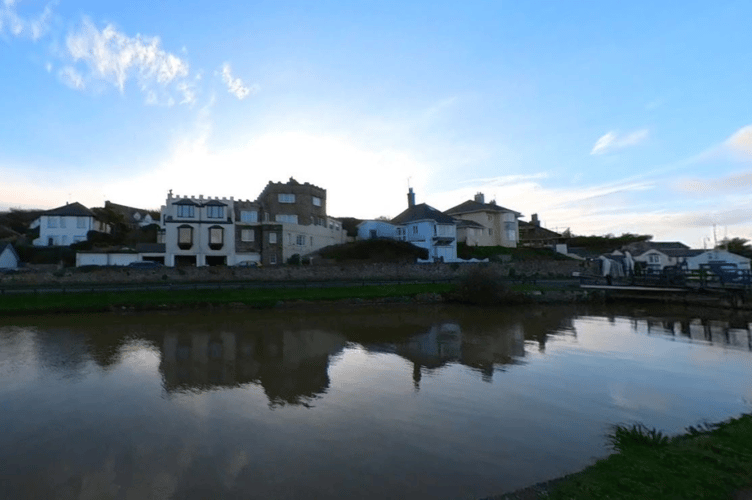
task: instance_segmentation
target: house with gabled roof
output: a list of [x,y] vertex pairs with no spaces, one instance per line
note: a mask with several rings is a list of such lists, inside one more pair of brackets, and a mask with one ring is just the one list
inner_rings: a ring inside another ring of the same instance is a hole
[[483,193],[477,193],[473,200],[468,200],[443,212],[452,218],[470,221],[482,226],[483,232],[475,237],[477,226],[472,227],[473,231],[469,231],[470,227],[462,227],[458,233],[458,239],[466,244],[476,246],[492,246],[517,247],[519,236],[518,220],[521,214],[496,204],[495,199],[486,204]]
[[415,204],[415,195],[412,188],[409,188],[408,197],[408,208],[390,221],[397,228],[397,240],[409,242],[416,246],[427,249],[430,261],[443,262],[453,262],[457,260],[457,253],[456,246],[457,242],[456,223],[454,218],[427,204]]
[[30,228],[39,228],[39,237],[33,240],[33,246],[68,246],[75,243],[87,240],[88,231],[96,231],[109,233],[110,229],[108,225],[98,220],[92,211],[80,203],[75,202],[43,212],[40,217],[31,224]]

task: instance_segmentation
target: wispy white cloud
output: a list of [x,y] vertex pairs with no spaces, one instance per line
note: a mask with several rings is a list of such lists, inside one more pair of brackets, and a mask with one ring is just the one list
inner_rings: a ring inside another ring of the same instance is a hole
[[82,90],[85,88],[85,84],[82,75],[76,71],[76,69],[70,66],[66,66],[59,71],[59,77],[62,82],[72,88],[78,90]]
[[0,35],[9,34],[16,37],[27,38],[31,39],[35,41],[39,39],[47,33],[52,15],[52,6],[54,2],[46,5],[41,13],[34,14],[30,16],[25,16],[18,13],[17,4],[16,0],[3,0],[0,4]]
[[221,76],[223,81],[227,87],[228,91],[240,100],[244,99],[253,93],[257,93],[259,89],[258,85],[248,86],[244,84],[240,78],[233,77],[230,64],[225,62],[222,67]]
[[733,153],[747,159],[752,159],[752,125],[748,125],[738,130],[733,134],[724,142],[724,146]]
[[[140,89],[146,95],[147,103],[158,103],[157,96],[164,92],[169,84],[180,83],[189,73],[189,66],[186,61],[162,48],[160,38],[143,36],[139,34],[134,37],[130,37],[120,32],[113,25],[107,25],[100,31],[89,18],[84,18],[77,31],[68,34],[66,41],[67,50],[74,62],[83,65],[85,71],[82,77],[83,82],[90,79],[109,82],[123,93],[128,79],[135,79]],[[163,100],[169,104],[169,96]]]
[[619,134],[615,131],[610,131],[598,139],[592,149],[590,155],[596,155],[603,154],[628,147],[636,145],[643,141],[647,138],[649,133],[647,129],[641,129],[625,134]]

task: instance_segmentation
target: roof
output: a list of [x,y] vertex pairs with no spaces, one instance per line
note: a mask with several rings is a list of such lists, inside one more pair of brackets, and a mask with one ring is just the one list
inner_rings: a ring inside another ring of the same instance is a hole
[[60,207],[43,212],[42,216],[43,215],[64,216],[82,216],[95,217],[95,214],[89,209],[83,205],[77,202],[74,202],[61,207]]
[[404,211],[393,219],[391,221],[392,224],[402,224],[415,221],[428,220],[432,220],[439,223],[446,224],[455,224],[455,219],[424,203],[410,207]]
[[534,239],[543,239],[564,238],[561,234],[556,232],[532,223],[524,221],[518,221],[518,225],[520,234],[520,240],[527,239],[533,240]]
[[472,200],[467,201],[447,210],[445,213],[451,215],[483,211],[488,212],[488,211],[495,212],[511,212],[515,214],[519,217],[521,213],[500,206],[495,203],[482,203]]
[[669,249],[655,249],[661,252],[670,257],[693,257],[702,254],[708,250],[686,249],[679,249],[671,248]]
[[486,229],[486,227],[479,223],[471,220],[459,219],[455,219],[456,221],[457,228],[471,228]]

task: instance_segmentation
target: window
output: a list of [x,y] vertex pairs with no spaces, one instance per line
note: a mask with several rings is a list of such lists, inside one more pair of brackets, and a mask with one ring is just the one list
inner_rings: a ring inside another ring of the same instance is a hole
[[311,236],[310,239],[310,245],[313,246],[313,236]]
[[277,258],[276,254],[272,254],[270,257],[270,264],[275,265],[277,262]]
[[314,206],[320,207],[322,205],[322,201],[321,198],[314,196],[312,198],[312,202]]
[[258,212],[254,211],[241,211],[240,216],[241,222],[251,223],[255,223],[258,222]]
[[516,241],[516,232],[513,230],[508,230],[506,231],[507,235],[507,239],[510,241]]
[[79,216],[78,218],[77,216],[77,228],[82,229],[86,228],[86,221],[87,221],[86,217]]
[[298,216],[296,215],[279,214],[275,216],[275,220],[276,222],[287,223],[298,224]]
[[63,235],[62,238],[62,245],[67,245],[68,243],[68,237],[67,235]]
[[253,229],[241,229],[241,241],[246,242],[253,242],[255,237]]
[[57,228],[58,226],[58,217],[56,216],[48,216],[47,223],[47,227],[50,228]]
[[491,236],[493,235],[493,230],[494,229],[490,228],[488,230],[488,235]]
[[295,203],[295,194],[287,193],[279,193],[278,195],[278,199],[279,203]]
[[220,219],[224,217],[224,207],[217,205],[208,205],[207,208],[207,217],[210,218],[220,218]]
[[418,226],[416,225],[414,226],[412,226],[413,232],[412,230],[413,234],[417,234],[418,232]]
[[272,244],[276,244],[277,242],[277,233],[269,233],[269,243]]
[[179,217],[190,218],[194,217],[195,211],[194,212],[195,207],[192,205],[184,205],[180,204],[182,205],[177,205],[177,216]]
[[[60,218],[60,227],[62,228],[66,228],[66,224],[67,218],[63,216],[61,217]],[[65,242],[64,243],[65,245]]]
[[179,226],[178,229],[178,248],[185,250],[192,248],[193,238],[193,228],[190,226]]
[[296,240],[296,244],[300,246],[306,245],[305,244],[305,236],[303,235],[297,235]]
[[659,256],[656,254],[651,254],[647,257],[649,258],[649,263],[654,264],[660,263],[659,262]]
[[209,247],[214,250],[218,250],[222,248],[223,244],[224,229],[218,226],[214,226],[209,228]]

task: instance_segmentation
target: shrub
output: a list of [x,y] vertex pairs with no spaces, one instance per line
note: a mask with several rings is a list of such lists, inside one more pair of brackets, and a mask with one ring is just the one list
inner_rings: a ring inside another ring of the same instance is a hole
[[287,261],[287,264],[292,265],[300,265],[301,263],[301,258],[300,254],[295,253],[297,254],[293,254]]
[[630,426],[615,425],[607,436],[608,441],[616,451],[624,451],[629,449],[659,447],[667,445],[670,440],[668,436],[657,430],[648,428],[639,422]]
[[518,294],[510,291],[506,285],[503,278],[500,273],[491,268],[485,267],[473,267],[466,275],[462,277],[454,292],[450,295],[450,299],[461,303],[477,305],[494,305],[501,304],[518,303],[526,301],[524,295]]

